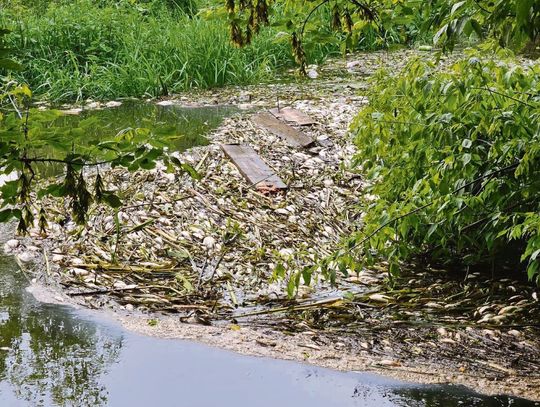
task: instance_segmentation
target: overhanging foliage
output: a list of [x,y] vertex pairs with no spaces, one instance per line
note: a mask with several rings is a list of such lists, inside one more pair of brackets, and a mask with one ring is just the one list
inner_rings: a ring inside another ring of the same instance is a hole
[[360,113],[353,125],[360,151],[356,159],[374,183],[371,191],[380,198],[367,211],[364,231],[351,240],[352,252],[360,249],[361,259],[369,263],[382,256],[389,260],[391,274],[398,271],[400,262],[414,255],[429,254],[430,261],[471,265],[491,260],[501,266],[515,254],[519,253],[531,279],[537,279],[539,269],[540,235],[540,65],[534,64],[521,66],[514,60],[483,58],[477,53],[473,53],[444,72],[438,71],[432,63],[417,60],[410,63],[402,74],[395,77],[386,72],[379,72],[372,90],[370,106]]

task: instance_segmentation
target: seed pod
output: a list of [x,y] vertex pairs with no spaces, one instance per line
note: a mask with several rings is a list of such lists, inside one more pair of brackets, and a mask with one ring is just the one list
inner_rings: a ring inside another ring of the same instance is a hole
[[85,180],[82,171],[81,171],[78,178],[77,187],[77,192],[76,196],[73,200],[73,206],[72,206],[74,217],[77,223],[81,224],[85,222],[87,213],[92,199],[91,194],[88,192]]
[[66,173],[63,186],[68,196],[73,197],[76,195],[76,186],[75,175],[73,167],[69,164],[67,164],[66,171]]
[[294,58],[298,65],[300,65],[299,69],[302,75],[306,75],[306,56],[301,41],[297,36],[296,32],[293,32],[291,38],[291,42],[293,54]]
[[23,171],[20,176],[20,183],[21,185],[19,193],[19,197],[18,197],[20,202],[27,202],[29,198],[29,184],[28,179],[25,173]]
[[28,234],[28,227],[33,225],[34,220],[34,216],[31,210],[28,205],[25,204],[22,208],[21,211],[21,216],[18,225],[17,229],[18,233],[24,236]]
[[350,13],[348,9],[346,9],[343,14],[343,22],[345,29],[346,32],[350,34],[351,32],[352,34],[353,21]]
[[255,17],[255,10],[253,6],[251,6],[249,19],[248,20],[248,28],[250,28],[252,32],[258,33],[260,28],[260,26],[257,21]]
[[252,36],[252,30],[250,26],[249,25],[246,27],[245,38],[245,45],[247,45],[251,44]]
[[256,13],[256,20],[259,25],[265,25],[269,24],[269,17],[268,6],[266,2],[266,0],[257,0]]
[[94,195],[97,202],[101,202],[102,201],[104,188],[103,181],[101,176],[99,172],[98,173],[95,182],[95,191]]
[[24,236],[27,235],[28,232],[26,223],[23,217],[21,216],[17,227],[17,231],[20,235]]
[[373,7],[373,9],[364,4],[359,4],[359,6],[356,10],[357,13],[360,18],[364,20],[371,21],[375,21],[377,18],[377,12]]
[[337,31],[342,31],[341,17],[339,8],[336,3],[333,8],[332,11],[332,19],[331,26],[332,30]]
[[28,225],[32,226],[34,222],[34,215],[30,207],[31,206],[25,205],[23,208],[22,215],[24,218],[26,225]]
[[242,32],[237,22],[238,21],[233,20],[230,24],[230,33],[232,42],[236,45],[240,47],[244,45],[244,41]]
[[39,217],[38,224],[40,231],[42,234],[46,234],[46,231],[48,227],[48,224],[45,210],[42,208],[41,208],[39,213]]

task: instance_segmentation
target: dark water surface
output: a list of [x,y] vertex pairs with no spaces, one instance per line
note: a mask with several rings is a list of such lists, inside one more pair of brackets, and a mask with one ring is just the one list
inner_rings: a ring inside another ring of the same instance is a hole
[[[50,133],[54,133],[54,137],[68,145],[72,142],[80,146],[90,146],[114,139],[116,135],[125,131],[138,128],[147,129],[151,134],[149,138],[155,147],[168,148],[172,151],[184,151],[194,146],[208,145],[208,139],[204,136],[219,126],[225,118],[239,111],[236,107],[223,105],[196,107],[188,107],[177,105],[164,106],[140,101],[125,101],[121,106],[109,108],[86,110],[77,115],[64,115],[43,125],[46,131]],[[63,172],[63,166],[54,163],[40,165],[38,169],[41,177],[53,177]],[[45,147],[34,154],[59,159],[64,158],[64,151],[59,156],[57,151]]]
[[236,107],[223,105],[196,107],[187,107],[179,105],[169,105],[165,106],[133,100],[134,101],[125,101],[122,105],[117,107],[92,110],[85,110],[79,115],[65,115],[55,121],[55,125],[61,127],[77,127],[81,121],[91,118],[95,119],[95,124],[85,132],[85,138],[98,140],[109,137],[127,128],[147,128],[155,132],[157,136],[166,134],[172,138],[172,146],[178,150],[183,151],[195,145],[204,145],[208,143],[205,134],[219,126],[224,118],[238,111]]
[[[100,320],[93,312],[75,310],[69,307],[39,303],[23,289],[27,284],[27,279],[10,258],[0,256],[0,407],[34,406],[164,406],[181,407],[245,406],[262,407],[293,406],[297,407],[366,406],[535,406],[533,402],[505,397],[489,397],[478,395],[458,386],[422,386],[406,384],[369,374],[339,372],[292,362],[243,356],[190,342],[150,338],[127,332],[112,322]],[[4,235],[0,242],[8,237]]]

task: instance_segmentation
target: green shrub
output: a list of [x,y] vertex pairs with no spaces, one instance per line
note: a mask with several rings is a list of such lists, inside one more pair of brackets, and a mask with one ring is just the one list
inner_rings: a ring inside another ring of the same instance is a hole
[[[358,250],[361,259],[369,264],[382,256],[389,261],[390,275],[399,271],[400,262],[422,254],[429,262],[441,264],[457,263],[463,266],[490,264],[497,269],[511,266],[527,270],[530,279],[538,281],[540,254],[540,69],[539,63],[519,64],[517,60],[484,59],[472,53],[448,69],[441,71],[432,63],[416,60],[408,64],[401,74],[393,76],[386,72],[378,73],[371,94],[370,105],[359,114],[352,125],[359,151],[356,160],[373,182],[371,190],[378,198],[367,210],[362,233],[352,239],[349,246]],[[340,259],[347,262],[348,255]]]

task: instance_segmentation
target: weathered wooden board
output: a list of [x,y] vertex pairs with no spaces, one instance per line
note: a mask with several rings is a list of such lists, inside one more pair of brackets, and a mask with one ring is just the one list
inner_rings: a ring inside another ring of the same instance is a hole
[[290,107],[285,107],[278,110],[277,108],[271,109],[270,113],[276,117],[284,120],[289,122],[293,122],[301,126],[312,125],[316,123],[313,119],[304,112]]
[[287,186],[262,159],[254,150],[253,148],[247,145],[233,144],[222,144],[221,147],[224,152],[236,166],[244,177],[253,185],[258,187],[262,185],[272,187],[276,189],[286,189]]
[[256,124],[266,129],[276,135],[282,138],[290,145],[296,147],[307,147],[313,144],[314,140],[305,134],[297,130],[268,113],[261,113],[252,117],[252,121]]

